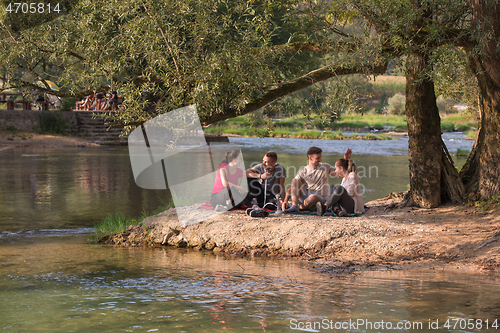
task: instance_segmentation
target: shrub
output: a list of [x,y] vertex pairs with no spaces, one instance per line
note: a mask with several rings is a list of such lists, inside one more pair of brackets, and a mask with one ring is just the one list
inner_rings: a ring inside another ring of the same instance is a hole
[[66,134],[66,130],[68,126],[66,119],[59,113],[54,111],[43,111],[41,115],[40,122],[41,131],[46,133],[55,134]]
[[449,122],[442,122],[441,125],[441,130],[444,131],[449,132],[453,132],[454,128],[454,124]]
[[406,99],[404,95],[399,93],[397,93],[392,97],[388,99],[388,112],[389,114],[398,115],[403,115],[405,112],[405,105]]
[[14,135],[17,133],[18,129],[14,126],[10,125],[11,126],[6,127],[6,130],[10,132]]
[[76,106],[76,102],[79,100],[75,98],[62,98],[61,107],[61,111],[72,111]]
[[470,126],[467,124],[457,124],[455,130],[459,132],[465,132],[469,130],[471,126]]

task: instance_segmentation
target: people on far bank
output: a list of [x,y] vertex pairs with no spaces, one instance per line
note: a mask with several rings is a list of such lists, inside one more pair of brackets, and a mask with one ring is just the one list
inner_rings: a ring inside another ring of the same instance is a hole
[[[333,166],[327,163],[321,163],[322,151],[320,147],[310,147],[307,152],[308,161],[308,165],[299,170],[293,180],[285,198],[283,206],[285,213],[293,213],[302,210],[307,210],[316,209],[317,215],[324,215],[328,207],[340,208],[334,211],[337,215],[344,215],[348,211],[334,198],[327,208],[326,204],[331,197],[340,193],[340,189],[337,190],[335,186],[329,184],[329,177],[343,177],[344,173],[340,172]],[[349,148],[344,155],[344,160],[350,160],[352,152]],[[292,203],[290,207],[286,207],[289,198],[291,198]],[[333,200],[338,206],[333,204]]]
[[92,93],[85,97],[80,101],[76,101],[76,110],[93,111],[97,111],[118,110],[120,102],[119,101],[120,96],[118,96],[118,91],[114,91],[110,93],[99,92],[95,94]]

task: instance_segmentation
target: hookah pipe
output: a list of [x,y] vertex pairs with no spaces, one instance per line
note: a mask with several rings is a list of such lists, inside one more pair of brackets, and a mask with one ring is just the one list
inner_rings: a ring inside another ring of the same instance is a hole
[[[267,177],[265,180],[264,197],[264,201],[263,206],[265,206],[267,197]],[[267,166],[269,167],[266,167],[266,172],[270,172],[271,171],[271,167]]]

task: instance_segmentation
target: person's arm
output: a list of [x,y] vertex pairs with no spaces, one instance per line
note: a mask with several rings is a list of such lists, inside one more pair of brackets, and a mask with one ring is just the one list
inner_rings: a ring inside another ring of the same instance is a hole
[[328,174],[332,177],[337,177],[338,175],[334,166],[331,166],[330,173]]
[[344,154],[344,159],[349,160],[351,159],[352,151],[349,147]]
[[220,168],[219,173],[220,173],[220,177],[222,184],[224,187],[228,187],[229,185],[229,181],[228,181],[226,172],[225,168]]
[[253,168],[248,168],[250,169],[246,169],[245,172],[247,178],[260,178],[260,174]]

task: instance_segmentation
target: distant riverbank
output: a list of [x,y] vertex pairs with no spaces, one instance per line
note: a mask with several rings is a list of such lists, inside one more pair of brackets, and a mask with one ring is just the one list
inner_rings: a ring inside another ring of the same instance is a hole
[[[319,115],[302,116],[283,119],[274,119],[256,118],[252,115],[241,116],[213,124],[203,129],[207,133],[239,136],[246,137],[266,137],[339,140],[391,140],[393,135],[405,135],[407,131],[406,116],[387,116],[375,114],[368,115],[343,115],[341,119],[332,121],[323,120]],[[473,115],[463,113],[444,116],[441,121],[441,128],[443,132],[466,132],[470,139],[474,139],[477,126],[477,121]],[[346,134],[342,132],[356,132],[351,134]]]

